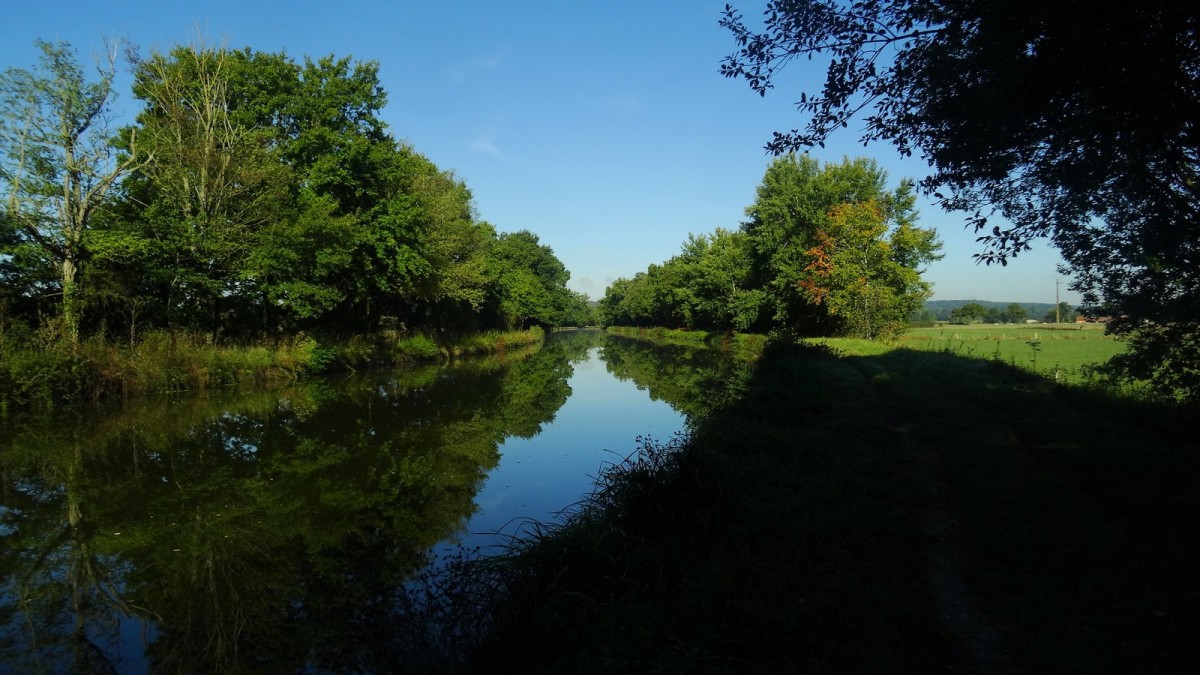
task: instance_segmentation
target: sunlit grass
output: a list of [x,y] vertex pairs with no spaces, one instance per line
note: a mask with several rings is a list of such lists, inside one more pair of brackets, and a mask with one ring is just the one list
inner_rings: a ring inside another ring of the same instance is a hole
[[349,370],[504,352],[541,343],[545,335],[541,327],[522,331],[492,331],[439,341],[424,333],[402,334],[386,331],[369,335],[329,337],[302,334],[262,343],[216,344],[208,334],[159,331],[146,332],[135,345],[114,344],[95,337],[74,346],[58,335],[0,339],[0,405],[48,405],[123,395],[200,390],[241,385],[276,384],[295,381],[328,370]]
[[808,341],[827,345],[846,355],[871,356],[883,354],[899,348],[942,353],[1003,363],[1043,375],[1062,383],[1078,383],[1088,381],[1086,367],[1102,363],[1124,350],[1124,342],[1104,333],[1104,327],[1096,324],[1064,324],[1060,326],[1038,324],[1034,325],[953,325],[911,329],[893,344],[845,338],[821,338]]

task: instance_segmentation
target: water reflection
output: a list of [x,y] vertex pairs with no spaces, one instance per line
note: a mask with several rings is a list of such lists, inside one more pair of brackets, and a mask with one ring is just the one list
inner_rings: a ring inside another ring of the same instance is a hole
[[123,615],[147,620],[146,655],[154,671],[219,671],[236,662],[280,671],[331,658],[339,665],[395,611],[394,590],[423,562],[426,549],[455,531],[473,511],[476,486],[498,460],[497,444],[509,435],[534,435],[566,399],[569,362],[550,352],[521,359],[479,362],[446,369],[429,368],[313,384],[278,392],[144,403],[110,414],[65,413],[8,424],[3,452],[3,549],[0,572],[5,582],[2,614],[4,661],[20,671],[127,670],[138,664],[116,662]]
[[[516,456],[521,442],[538,436],[572,394],[571,383],[584,388],[584,367],[602,344],[608,370],[687,411],[700,410],[723,366],[685,366],[704,359],[667,350],[655,352],[635,344],[619,345],[600,333],[559,334],[541,350],[494,359],[313,382],[285,390],[144,401],[110,410],[67,410],[0,421],[0,672],[193,672],[329,670],[388,671],[418,648],[420,609],[406,591],[405,581],[426,564],[429,549],[462,530],[476,510],[477,493],[504,453]],[[590,407],[593,417],[619,414],[583,397],[578,405]],[[598,465],[589,457],[585,475],[570,477],[582,486]],[[510,461],[492,479],[506,481],[517,465]],[[630,440],[644,429],[618,428]]]
[[667,345],[660,345],[629,338],[610,336],[605,343],[602,356],[609,373],[620,380],[629,380],[648,391],[652,400],[662,400],[692,418],[698,418],[742,395],[749,378],[752,363],[732,357],[729,353],[704,347]]

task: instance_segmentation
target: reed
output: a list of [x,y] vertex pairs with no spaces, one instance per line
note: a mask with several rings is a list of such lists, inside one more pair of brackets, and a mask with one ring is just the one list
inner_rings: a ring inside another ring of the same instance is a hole
[[422,362],[434,362],[474,355],[488,354],[540,343],[545,336],[541,328],[506,332],[494,331],[440,341],[427,334],[401,334],[391,331],[345,337],[316,336],[304,334],[259,343],[218,344],[207,334],[158,331],[148,332],[134,345],[116,345],[95,337],[74,346],[50,326],[34,332],[7,331],[0,333],[0,407],[23,406],[41,407],[103,398],[248,385],[266,385],[297,381],[318,373]]

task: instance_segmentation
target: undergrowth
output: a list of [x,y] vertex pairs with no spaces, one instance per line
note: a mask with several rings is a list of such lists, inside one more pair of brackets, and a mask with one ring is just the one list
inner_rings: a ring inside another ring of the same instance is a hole
[[260,343],[231,344],[214,343],[208,334],[156,331],[146,333],[133,346],[111,344],[97,337],[73,345],[50,322],[35,332],[12,327],[0,332],[0,408],[19,406],[41,407],[108,397],[296,381],[317,373],[393,365],[410,362],[447,360],[476,354],[501,353],[513,348],[540,343],[545,336],[541,328],[506,332],[495,331],[441,340],[425,334],[402,334],[392,331],[346,337],[301,334]]

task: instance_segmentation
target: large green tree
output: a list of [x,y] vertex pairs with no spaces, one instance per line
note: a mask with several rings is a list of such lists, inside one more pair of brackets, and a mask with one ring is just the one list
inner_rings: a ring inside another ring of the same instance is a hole
[[604,323],[610,325],[689,327],[693,318],[691,303],[694,297],[693,289],[688,287],[676,259],[663,264],[652,264],[643,272],[638,272],[631,278],[620,278],[611,283],[600,305],[601,316]]
[[67,335],[77,341],[81,308],[78,275],[87,251],[89,231],[94,216],[118,181],[143,160],[132,137],[125,155],[117,155],[109,125],[115,93],[113,87],[119,43],[108,43],[104,61],[97,65],[97,78],[90,81],[69,44],[37,41],[42,56],[33,70],[10,68],[0,75],[0,185],[4,188],[7,227],[57,265]]
[[608,325],[669,326],[723,330],[783,330],[806,335],[850,335],[868,338],[889,338],[902,330],[930,293],[930,285],[921,278],[922,266],[939,258],[940,245],[933,231],[916,227],[913,186],[906,180],[891,192],[886,189],[886,174],[873,162],[861,158],[823,166],[808,156],[787,155],[770,164],[740,232],[718,228],[712,235],[690,235],[679,255],[611,285],[600,303],[601,318]]
[[[155,156],[131,182],[129,194],[135,200],[137,215],[127,221],[141,227],[121,228],[121,234],[110,239],[139,247],[139,260],[154,262],[146,268],[158,276],[165,290],[165,315],[171,326],[184,317],[216,331],[222,323],[219,313],[258,290],[245,287],[248,282],[258,281],[249,270],[264,267],[258,244],[276,242],[276,225],[294,219],[289,173],[272,147],[270,129],[247,126],[234,118],[232,89],[237,87],[234,56],[226,50],[197,44],[177,47],[168,54],[154,54],[137,64],[133,93],[146,104],[132,132]],[[296,298],[299,307],[312,303],[310,298]]]
[[1,181],[7,204],[0,222],[0,310],[36,314],[32,297],[61,295],[72,338],[84,311],[93,330],[126,337],[133,346],[145,328],[204,332],[217,339],[255,339],[300,331],[367,332],[383,327],[462,332],[507,325],[582,323],[588,319],[587,299],[566,289],[568,272],[552,251],[528,231],[502,235],[477,217],[470,191],[463,181],[391,135],[379,114],[387,99],[375,63],[330,56],[298,61],[284,54],[207,45],[200,41],[134,59],[133,94],[144,105],[133,123],[114,136],[105,127],[112,90],[111,62],[98,83],[88,84],[65,46],[42,45],[46,56],[38,73],[10,70],[4,74],[3,157]]
[[1016,324],[1024,323],[1028,317],[1028,312],[1025,307],[1017,303],[1010,303],[1004,312],[1004,318],[1006,322]]
[[538,236],[524,229],[516,232],[500,234],[492,249],[493,300],[504,323],[510,327],[521,327],[536,324],[546,326],[560,326],[563,312],[571,307],[575,299],[566,287],[570,274],[548,246],[541,244]]
[[750,241],[760,286],[767,292],[775,324],[804,334],[849,335],[872,338],[892,336],[905,326],[908,318],[932,292],[920,276],[921,266],[939,258],[940,245],[933,231],[915,227],[915,200],[911,183],[906,181],[890,193],[886,188],[886,173],[870,160],[856,159],[822,166],[810,156],[786,155],[775,160],[768,168],[743,228]]
[[971,324],[983,322],[986,313],[986,309],[983,305],[973,302],[951,310],[950,315],[950,319],[953,323],[960,324]]
[[1124,374],[1150,378],[1162,393],[1200,402],[1200,123],[1200,10],[1192,3],[1164,0],[1131,3],[1102,0],[963,2],[944,0],[771,0],[760,28],[748,25],[737,10],[728,7],[721,23],[733,33],[739,47],[720,67],[725,76],[743,78],[761,95],[774,86],[781,68],[798,57],[828,59],[825,83],[804,88],[798,97],[806,127],[777,135],[767,146],[777,154],[822,144],[835,131],[861,116],[863,141],[890,141],[904,154],[918,153],[934,168],[922,186],[947,209],[964,211],[984,244],[979,260],[1002,263],[1030,247],[1030,241],[1046,235],[1059,248],[1086,300],[1118,308],[1122,318],[1112,328],[1130,338],[1130,351],[1113,363]]
[[146,311],[171,326],[247,334],[336,325],[339,330],[371,330],[388,316],[417,328],[431,322],[432,305],[461,301],[470,311],[480,308],[483,280],[470,277],[468,261],[482,235],[466,236],[476,226],[467,187],[408,146],[391,138],[377,113],[386,101],[375,64],[328,57],[297,63],[285,55],[192,44],[153,54],[137,64],[134,92],[146,104],[132,132],[155,151],[155,160],[127,181],[123,213],[106,227],[101,288],[132,317],[131,298],[154,297],[161,306]]

